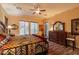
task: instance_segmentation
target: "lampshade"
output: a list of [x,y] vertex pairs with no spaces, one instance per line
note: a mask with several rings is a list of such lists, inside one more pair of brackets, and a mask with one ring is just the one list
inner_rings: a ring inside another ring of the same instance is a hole
[[8,25],[8,29],[12,29],[12,26],[10,25]]

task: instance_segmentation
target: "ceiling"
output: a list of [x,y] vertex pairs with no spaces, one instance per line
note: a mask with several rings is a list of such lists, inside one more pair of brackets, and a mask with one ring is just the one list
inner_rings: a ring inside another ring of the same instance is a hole
[[[33,9],[34,5],[33,7],[34,3],[2,3],[1,5],[4,10],[5,10],[8,15],[19,16],[25,16],[23,15],[28,16],[36,16],[42,18],[49,18],[55,15],[63,12],[74,8],[79,7],[79,4],[75,3],[40,3],[40,9],[46,9],[46,11],[41,14],[43,15],[33,15],[33,13],[31,12],[34,12],[28,9]],[[16,7],[21,7],[17,9]],[[22,8],[21,10],[19,9]]]

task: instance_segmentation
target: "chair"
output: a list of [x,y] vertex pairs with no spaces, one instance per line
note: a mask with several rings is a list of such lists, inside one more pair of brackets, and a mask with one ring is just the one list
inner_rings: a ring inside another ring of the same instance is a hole
[[71,34],[70,31],[68,34],[67,32],[66,44],[66,48],[68,44],[67,41],[73,42],[72,43],[73,51],[76,46],[76,36]]

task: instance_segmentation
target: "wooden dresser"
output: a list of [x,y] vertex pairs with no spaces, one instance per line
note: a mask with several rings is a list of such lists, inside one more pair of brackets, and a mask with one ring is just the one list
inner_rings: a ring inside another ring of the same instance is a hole
[[49,40],[56,43],[63,45],[67,44],[66,43],[65,40],[66,42],[66,36],[67,36],[66,32],[62,31],[49,31]]

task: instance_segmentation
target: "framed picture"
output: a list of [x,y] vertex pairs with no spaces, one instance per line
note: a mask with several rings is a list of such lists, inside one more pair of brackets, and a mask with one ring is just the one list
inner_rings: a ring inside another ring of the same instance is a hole
[[71,22],[71,33],[74,35],[79,35],[79,19],[72,19]]

